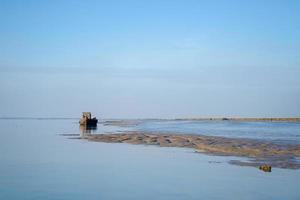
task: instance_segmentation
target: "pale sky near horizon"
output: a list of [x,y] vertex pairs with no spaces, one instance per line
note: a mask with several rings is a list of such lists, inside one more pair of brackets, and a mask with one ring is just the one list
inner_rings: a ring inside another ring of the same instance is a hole
[[198,0],[108,1],[85,0],[77,1],[0,0],[0,117],[22,116],[27,117],[80,117],[82,111],[90,111],[99,117],[110,118],[167,118],[209,116],[277,117],[295,117],[300,115],[300,1],[295,0],[203,1]]

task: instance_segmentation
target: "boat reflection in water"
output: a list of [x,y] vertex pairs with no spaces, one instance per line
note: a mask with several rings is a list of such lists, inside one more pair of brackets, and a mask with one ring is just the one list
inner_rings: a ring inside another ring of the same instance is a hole
[[83,137],[91,135],[96,132],[97,128],[97,126],[92,126],[80,125],[80,136]]

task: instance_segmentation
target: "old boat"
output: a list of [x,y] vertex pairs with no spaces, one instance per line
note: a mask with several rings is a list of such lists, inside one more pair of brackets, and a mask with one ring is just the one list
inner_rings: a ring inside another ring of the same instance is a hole
[[81,124],[79,125],[90,127],[96,127],[98,122],[98,119],[96,117],[92,118],[92,116],[90,112],[83,112],[82,115],[82,117],[79,122]]

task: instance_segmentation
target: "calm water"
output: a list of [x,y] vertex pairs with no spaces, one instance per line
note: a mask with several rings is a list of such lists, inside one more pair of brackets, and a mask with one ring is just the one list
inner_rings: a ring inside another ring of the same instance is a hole
[[183,133],[201,134],[205,135],[222,136],[236,138],[248,138],[270,140],[277,142],[295,143],[300,144],[300,123],[276,122],[252,122],[218,121],[191,121],[187,120],[181,121],[171,120],[167,121],[151,120],[147,120],[137,126],[137,130],[150,131],[172,132]]
[[[0,148],[0,199],[20,199],[24,200],[31,199],[68,199],[72,200],[85,199],[120,199],[124,200],[141,199],[223,199],[227,200],[238,199],[266,199],[279,200],[300,199],[299,187],[300,183],[300,170],[291,170],[275,169],[270,173],[264,173],[255,168],[234,166],[226,163],[233,158],[227,157],[208,156],[194,153],[192,149],[166,148],[151,146],[120,144],[112,144],[89,142],[84,140],[70,139],[57,135],[61,133],[79,133],[78,124],[73,120],[0,120],[1,133]],[[99,127],[98,132],[110,132],[118,127]],[[216,124],[207,126],[215,127]]]

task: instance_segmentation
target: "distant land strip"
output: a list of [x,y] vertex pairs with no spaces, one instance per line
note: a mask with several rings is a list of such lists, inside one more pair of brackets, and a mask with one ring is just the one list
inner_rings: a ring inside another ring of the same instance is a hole
[[176,118],[173,120],[210,120],[219,121],[223,120],[238,121],[267,121],[284,122],[300,122],[300,117],[287,117],[283,118],[279,117],[261,118],[251,117],[210,117],[200,117],[198,118]]
[[[282,122],[300,122],[300,117],[283,117],[285,118],[279,117],[260,118],[254,117],[193,117],[189,118],[146,118],[128,119],[124,118],[124,119],[119,119],[121,118],[115,119],[111,118],[110,120],[103,118],[107,123],[115,123],[124,121],[125,124],[127,121],[131,121],[135,122],[138,120],[163,120],[161,121],[167,120],[171,120],[182,121],[186,120],[197,121],[227,121],[225,120],[232,121],[248,121],[253,122],[257,121],[257,122],[261,121]],[[22,120],[78,120],[81,118],[77,117],[27,117],[0,117],[0,120],[7,120],[11,119]]]
[[113,122],[115,123],[124,121],[123,122],[125,123],[129,121],[133,122],[137,122],[141,120],[157,120],[166,121],[171,120],[182,121],[188,120],[195,121],[223,121],[227,120],[232,121],[248,121],[252,122],[259,121],[284,122],[300,122],[300,117],[254,117],[186,117],[182,118],[139,118],[133,119],[135,118],[125,119],[127,118],[121,119],[105,119],[106,122]]

